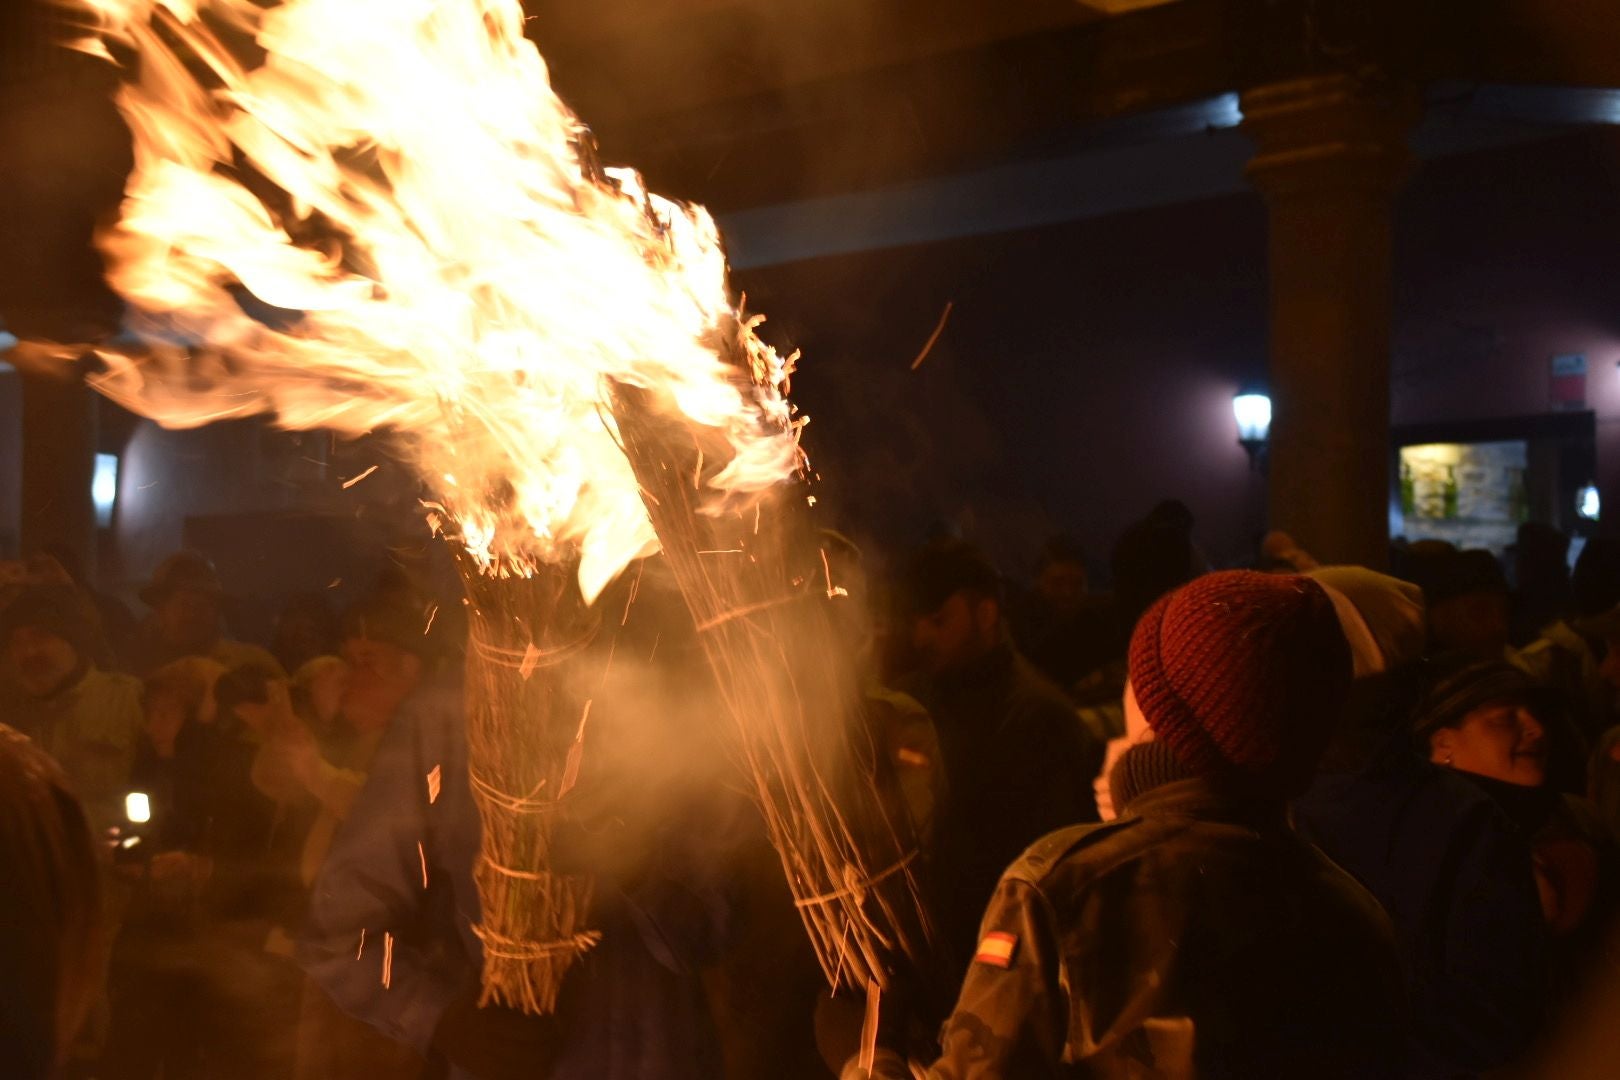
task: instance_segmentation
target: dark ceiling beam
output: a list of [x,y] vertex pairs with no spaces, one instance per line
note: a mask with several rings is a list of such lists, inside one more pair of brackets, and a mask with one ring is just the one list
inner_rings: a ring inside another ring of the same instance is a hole
[[1613,0],[1490,0],[1469,6],[1451,34],[1437,42],[1428,76],[1473,81],[1606,88],[1620,87],[1620,5]]
[[[882,65],[884,57],[911,55],[902,47],[879,48],[857,33],[848,58],[818,73],[815,48],[793,53],[806,63],[790,70],[766,65],[727,68],[725,41],[737,41],[741,6],[767,0],[739,0],[722,14],[733,23],[732,38],[695,24],[682,36],[653,35],[662,51],[625,50],[623,37],[601,42],[594,50],[560,51],[555,67],[559,87],[597,132],[606,159],[640,166],[655,187],[726,211],[788,200],[866,191],[1065,148],[1092,136],[1100,122],[1312,73],[1339,70],[1416,82],[1519,83],[1620,88],[1620,5],[1610,0],[1184,0],[1126,15],[1005,35],[1018,21],[974,25],[951,0],[955,28],[916,45],[917,56]],[[661,87],[700,85],[702,106],[686,107]],[[782,26],[753,24],[763,37],[753,43],[770,58]],[[928,25],[927,18],[908,12],[898,25]]]
[[1256,58],[1247,38],[1258,28],[1245,16],[1253,6],[1240,0],[1185,0],[1128,16],[1004,40],[882,68],[828,78],[692,109],[636,115],[594,106],[591,88],[572,82],[565,66],[557,71],[557,86],[595,129],[605,160],[631,162],[644,171],[655,188],[726,209],[877,187],[968,168],[1063,141],[1095,121],[1217,95],[1238,86]]
[[792,0],[592,0],[527,0],[528,33],[547,57],[559,85],[593,123],[604,124],[631,117],[649,117],[769,94],[1020,37],[1094,22],[1103,15],[1076,0]]

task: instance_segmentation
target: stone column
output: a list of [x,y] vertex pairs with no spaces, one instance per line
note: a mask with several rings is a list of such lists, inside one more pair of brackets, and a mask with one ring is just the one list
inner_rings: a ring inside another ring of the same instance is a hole
[[[61,19],[44,5],[0,3],[0,253],[0,325],[26,342],[92,342],[102,340],[119,326],[122,305],[103,282],[103,266],[91,239],[98,220],[105,224],[118,201],[130,163],[129,135],[111,102],[118,72],[110,65],[61,47]],[[24,553],[56,541],[70,545],[81,558],[87,575],[95,572],[97,548],[91,490],[96,444],[95,401],[72,365],[58,361],[55,372],[41,373],[19,358],[21,432],[19,542]]]
[[1270,527],[1284,530],[1324,562],[1353,562],[1378,568],[1387,564],[1390,477],[1389,398],[1392,303],[1392,198],[1411,162],[1404,136],[1418,113],[1410,95],[1335,74],[1264,86],[1243,94],[1244,129],[1258,145],[1247,174],[1269,203],[1270,363],[1273,415],[1269,452]]
[[95,520],[91,493],[96,437],[93,395],[75,371],[53,376],[24,370],[19,374],[22,386],[21,509],[20,517],[21,547],[28,554],[50,543],[65,543],[75,551],[87,573],[94,574],[97,552]]

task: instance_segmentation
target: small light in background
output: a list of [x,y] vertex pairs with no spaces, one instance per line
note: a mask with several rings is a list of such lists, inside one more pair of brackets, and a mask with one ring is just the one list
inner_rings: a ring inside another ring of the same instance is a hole
[[1238,440],[1250,457],[1251,466],[1257,469],[1262,467],[1272,416],[1272,406],[1270,396],[1264,389],[1251,385],[1241,389],[1233,399],[1233,411],[1238,431]]
[[1588,484],[1578,490],[1576,501],[1576,512],[1583,520],[1596,521],[1600,520],[1601,502],[1599,490],[1596,485]]
[[149,822],[151,817],[151,810],[148,794],[141,792],[129,792],[125,798],[125,812],[127,820],[134,824],[144,824]]
[[1211,128],[1217,129],[1235,127],[1241,124],[1244,118],[1241,110],[1239,93],[1230,92],[1211,99],[1208,105],[1207,125]]
[[97,526],[102,528],[111,527],[114,508],[117,499],[119,460],[116,454],[96,453],[91,490]]

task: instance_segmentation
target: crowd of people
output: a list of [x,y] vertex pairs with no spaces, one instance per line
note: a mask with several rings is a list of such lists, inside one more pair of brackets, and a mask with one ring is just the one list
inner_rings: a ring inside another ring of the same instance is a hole
[[1210,568],[1185,505],[1170,501],[1123,531],[1108,558],[1109,590],[1092,591],[1087,554],[1065,536],[1050,540],[1026,581],[1003,574],[974,546],[944,533],[884,564],[836,533],[823,534],[828,602],[858,667],[874,765],[919,840],[915,876],[932,933],[928,957],[896,957],[883,997],[828,992],[764,829],[737,781],[695,628],[656,557],[608,588],[617,655],[643,657],[602,686],[578,790],[557,830],[552,858],[595,881],[589,923],[602,937],[566,975],[555,1012],[537,1017],[490,1000],[480,989],[480,820],[468,766],[455,601],[394,568],[340,613],[318,596],[291,597],[263,647],[227,636],[228,592],[205,557],[182,551],[161,563],[138,593],[145,616],[89,585],[64,551],[0,566],[0,956],[0,1056],[30,1078],[325,1080],[366,1077],[750,1078],[1298,1077],[1443,1078],[1524,1074],[1617,973],[1620,863],[1620,541],[1589,539],[1571,571],[1567,537],[1527,524],[1507,560],[1426,540],[1394,547],[1389,572],[1321,564],[1284,534],[1269,535],[1249,567]]

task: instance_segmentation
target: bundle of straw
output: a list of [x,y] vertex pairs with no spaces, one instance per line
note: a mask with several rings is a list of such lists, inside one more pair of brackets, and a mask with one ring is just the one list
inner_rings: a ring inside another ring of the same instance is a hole
[[552,852],[561,803],[577,779],[590,704],[571,690],[582,683],[575,669],[585,662],[599,622],[578,591],[576,567],[542,564],[521,568],[483,568],[453,543],[470,607],[465,692],[470,782],[482,819],[482,846],[474,873],[483,915],[475,930],[484,947],[481,1004],[499,1003],[534,1014],[552,1013],[564,973],[601,936],[585,927],[592,895],[591,878],[552,872]]
[[888,986],[900,959],[923,960],[928,931],[914,864],[918,849],[909,822],[877,780],[884,763],[861,717],[861,700],[850,643],[838,640],[829,608],[837,593],[807,517],[805,490],[781,484],[750,506],[716,509],[708,482],[730,459],[723,436],[682,423],[647,390],[621,385],[614,387],[614,420],[664,552],[698,628],[704,654],[716,677],[756,799],[824,973],[832,987]]

